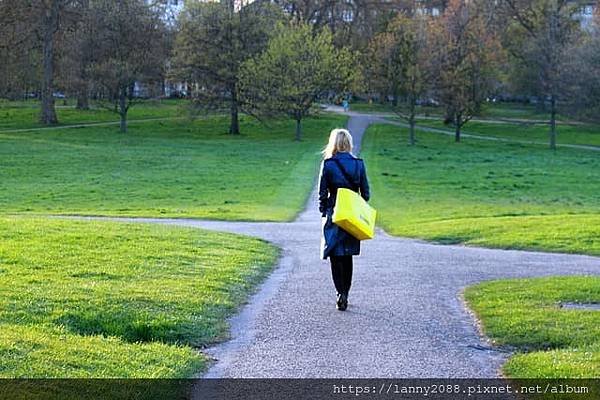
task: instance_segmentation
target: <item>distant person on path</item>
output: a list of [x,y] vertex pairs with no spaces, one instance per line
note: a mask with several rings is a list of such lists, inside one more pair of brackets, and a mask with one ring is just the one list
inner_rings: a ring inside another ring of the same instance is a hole
[[336,201],[337,189],[342,188],[347,188],[359,193],[368,202],[370,195],[369,186],[364,163],[362,159],[357,158],[351,153],[353,148],[352,136],[347,129],[333,129],[330,134],[329,141],[323,152],[324,159],[321,168],[319,184],[319,209],[323,218],[323,232],[321,248],[321,255],[323,259],[330,259],[333,281],[337,291],[336,308],[342,311],[346,310],[348,303],[348,296],[352,281],[353,265],[352,256],[360,255],[360,241],[333,223],[332,218],[333,211]]
[[349,110],[349,103],[347,99],[344,99],[342,102],[342,104],[344,112],[348,112]]

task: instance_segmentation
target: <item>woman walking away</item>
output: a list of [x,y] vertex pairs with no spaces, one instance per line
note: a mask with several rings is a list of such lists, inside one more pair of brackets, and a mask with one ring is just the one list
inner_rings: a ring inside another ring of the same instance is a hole
[[323,259],[330,259],[333,280],[337,293],[336,309],[343,311],[347,309],[348,302],[348,296],[351,285],[353,268],[353,256],[360,254],[360,241],[332,222],[332,216],[338,188],[347,188],[359,193],[368,202],[370,195],[368,181],[363,160],[352,155],[352,137],[347,129],[333,129],[329,137],[329,141],[323,152],[324,159],[321,168],[319,187],[319,209],[323,218],[323,234],[321,248],[321,255]]

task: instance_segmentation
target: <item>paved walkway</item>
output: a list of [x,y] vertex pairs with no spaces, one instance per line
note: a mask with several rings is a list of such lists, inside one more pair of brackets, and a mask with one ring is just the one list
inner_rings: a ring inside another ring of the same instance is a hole
[[[205,377],[495,377],[507,354],[491,348],[478,334],[474,321],[461,300],[463,287],[485,280],[501,278],[600,273],[600,258],[586,256],[498,250],[458,246],[445,246],[392,237],[379,230],[375,239],[364,243],[362,255],[355,259],[355,274],[347,312],[339,312],[334,308],[335,295],[328,262],[319,259],[320,229],[320,216],[317,211],[316,196],[313,192],[305,211],[292,223],[252,223],[188,220],[132,219],[136,221],[188,226],[239,233],[267,240],[283,248],[283,257],[278,267],[238,315],[231,320],[232,340],[205,350],[217,360]],[[357,144],[373,117],[356,114],[349,119],[349,127]]]

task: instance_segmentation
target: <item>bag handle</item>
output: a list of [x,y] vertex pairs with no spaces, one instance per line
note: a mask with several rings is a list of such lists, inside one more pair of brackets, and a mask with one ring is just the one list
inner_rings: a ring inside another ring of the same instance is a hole
[[[351,184],[351,186],[357,188],[352,190],[358,192],[359,183],[358,185],[354,180],[343,167],[342,163],[337,159],[333,158],[331,159],[335,162],[342,173],[347,182]],[[359,162],[356,159],[355,162]]]

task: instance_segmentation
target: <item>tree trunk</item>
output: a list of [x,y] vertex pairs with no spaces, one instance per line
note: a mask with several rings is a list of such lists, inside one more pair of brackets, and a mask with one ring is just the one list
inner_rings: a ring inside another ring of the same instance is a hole
[[295,140],[297,141],[301,141],[301,119],[302,118],[298,117],[296,119],[296,131]]
[[557,109],[556,108],[556,97],[553,95],[551,98],[551,109],[550,132],[550,149],[555,150],[556,150],[556,141],[557,137],[556,122]]
[[229,133],[232,135],[240,135],[238,110],[237,95],[236,91],[234,86],[232,92],[231,109],[230,114],[231,112],[231,119]]
[[455,117],[455,142],[460,142],[461,134],[461,115],[459,114],[458,113]]
[[542,113],[546,113],[547,111],[546,103],[546,99],[544,95],[537,95],[536,98],[537,101],[536,106],[536,112],[541,114]]
[[126,112],[121,112],[120,115],[120,132],[125,133],[127,133],[127,121]]
[[81,110],[89,110],[89,99],[88,95],[87,84],[84,84],[79,90],[77,94],[77,100],[76,109]]
[[54,90],[53,86],[54,74],[54,35],[57,28],[59,8],[58,0],[53,0],[49,7],[44,10],[43,21],[43,73],[41,99],[41,108],[39,120],[43,124],[49,125],[58,123],[55,107],[55,103],[53,95]]
[[126,94],[126,89],[124,88],[120,90],[119,100],[119,104],[120,126],[120,130],[123,134],[127,132],[127,117]]
[[415,123],[416,111],[416,102],[413,95],[410,98],[410,102],[409,127],[409,145],[414,146],[416,141],[415,138],[415,129],[416,121]]

